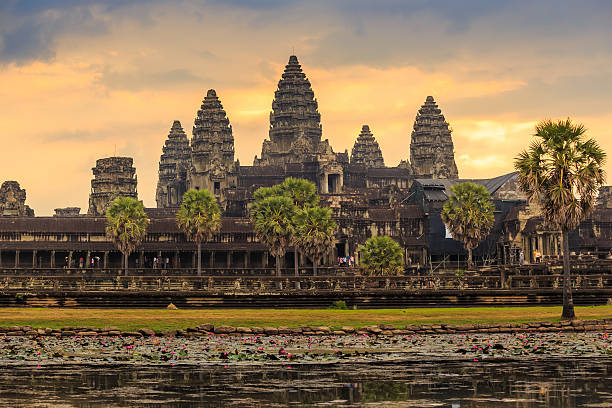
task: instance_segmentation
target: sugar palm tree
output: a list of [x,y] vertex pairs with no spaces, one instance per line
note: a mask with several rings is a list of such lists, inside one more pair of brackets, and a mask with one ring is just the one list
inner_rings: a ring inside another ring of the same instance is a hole
[[396,241],[387,236],[375,236],[368,239],[360,251],[360,259],[359,266],[361,270],[368,275],[376,276],[397,275],[403,270],[402,249]]
[[188,240],[193,241],[197,244],[197,274],[201,277],[201,248],[202,242],[210,239],[220,228],[220,211],[215,198],[208,190],[192,190],[186,192],[183,196],[182,203],[176,217],[177,224],[180,230],[184,232]]
[[[289,197],[293,202],[297,211],[303,210],[310,207],[317,205],[319,198],[316,192],[316,186],[310,181],[303,179],[288,177],[278,187],[281,193]],[[294,270],[296,277],[298,274],[298,249],[299,247],[294,236]],[[297,225],[294,226],[297,232]]]
[[575,315],[571,290],[568,233],[577,227],[593,208],[599,187],[605,182],[605,174],[603,169],[606,159],[606,154],[594,139],[585,139],[586,128],[581,124],[575,124],[569,119],[556,122],[545,120],[536,125],[535,139],[527,150],[520,153],[515,160],[515,164],[521,189],[526,193],[530,201],[541,205],[545,219],[561,231],[563,248],[563,319],[574,319]]
[[271,254],[275,257],[277,275],[281,276],[281,270],[280,259],[285,253],[287,248],[292,242],[294,234],[293,218],[295,214],[295,207],[290,199],[285,196],[278,196],[272,195],[255,202],[251,209],[251,217],[254,229],[258,239],[268,247]]
[[128,257],[140,244],[145,237],[147,228],[149,221],[145,213],[143,204],[136,199],[128,197],[119,197],[114,200],[106,212],[107,225],[106,226],[106,233],[113,241],[123,255],[124,274],[128,275]]
[[317,276],[317,267],[320,260],[329,250],[333,243],[337,226],[335,221],[331,218],[332,214],[331,210],[317,206],[300,209],[294,217],[295,231],[295,245],[300,248],[302,252],[312,260],[313,264],[313,274]]
[[454,239],[461,242],[468,251],[468,268],[472,267],[472,250],[478,246],[489,234],[494,224],[494,206],[491,200],[491,196],[484,186],[473,183],[467,182],[454,185],[451,188],[451,195],[444,205],[441,214],[442,219]]

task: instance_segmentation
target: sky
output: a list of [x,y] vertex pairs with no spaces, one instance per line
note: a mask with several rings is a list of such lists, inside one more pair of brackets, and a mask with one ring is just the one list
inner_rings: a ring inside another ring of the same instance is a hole
[[51,215],[56,207],[78,206],[86,213],[95,159],[115,155],[134,157],[140,198],[146,206],[154,207],[159,155],[173,121],[179,119],[190,137],[195,115],[208,89],[215,88],[233,127],[236,156],[242,165],[251,165],[268,133],[271,104],[276,86],[290,55],[295,53],[312,84],[321,114],[324,139],[328,139],[336,152],[350,151],[364,123],[369,125],[380,146],[387,166],[395,166],[409,155],[410,136],[416,112],[429,94],[435,98],[452,129],[456,160],[461,178],[491,178],[513,170],[513,158],[531,142],[535,124],[542,119],[572,119],[583,124],[607,152],[612,152],[612,5],[611,1],[399,0],[252,0],[158,0],[1,0],[0,9],[0,181],[16,179],[27,192],[27,203],[40,215]]

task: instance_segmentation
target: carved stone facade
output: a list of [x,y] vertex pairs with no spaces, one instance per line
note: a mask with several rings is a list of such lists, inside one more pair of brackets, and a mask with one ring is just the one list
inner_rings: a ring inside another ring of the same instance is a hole
[[327,140],[321,141],[322,131],[318,109],[318,104],[309,80],[303,72],[296,56],[291,56],[276,90],[270,115],[270,121],[269,140],[265,140],[262,147],[261,159],[255,157],[254,165],[283,165],[287,163],[293,163],[311,161],[319,156],[333,157],[333,152]]
[[34,216],[34,211],[29,206],[25,204],[26,198],[26,190],[21,188],[17,181],[4,181],[0,188],[0,216]]
[[110,157],[96,160],[96,166],[92,169],[94,177],[91,182],[91,191],[89,199],[89,204],[88,215],[99,216],[103,216],[112,201],[118,197],[125,197],[138,198],[137,191],[137,183],[136,170],[133,166],[133,159],[129,157]]
[[53,216],[60,217],[68,217],[79,216],[81,208],[79,207],[66,207],[64,208],[57,208],[53,211],[55,211],[55,215]]
[[158,208],[177,207],[181,203],[183,194],[187,191],[187,174],[191,165],[191,150],[188,139],[181,125],[180,121],[175,120],[171,128],[160,158],[159,167],[159,178],[156,191],[156,202]]
[[381,150],[368,125],[363,125],[361,132],[356,141],[352,149],[350,160],[351,164],[364,164],[366,167],[381,168],[385,167]]
[[414,123],[413,131],[411,136],[410,155],[410,159],[414,174],[435,179],[454,179],[458,178],[458,172],[454,157],[454,150],[453,143],[449,126],[434,100],[432,96],[428,96],[425,102],[419,110]]
[[234,162],[234,140],[231,125],[224,109],[214,89],[209,89],[197,114],[194,125],[191,143],[191,165],[188,175],[188,187],[192,189],[206,189],[215,195],[224,208],[226,199],[223,191],[236,187],[236,167],[238,163]]

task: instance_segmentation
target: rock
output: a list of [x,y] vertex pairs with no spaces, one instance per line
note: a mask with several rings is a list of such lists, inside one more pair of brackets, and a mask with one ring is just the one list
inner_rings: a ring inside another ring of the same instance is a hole
[[93,337],[97,335],[98,333],[94,331],[83,331],[81,332],[77,332],[78,337],[79,336],[86,337]]
[[264,333],[264,329],[260,327],[252,327],[250,328],[253,334],[262,334]]
[[390,324],[379,324],[378,327],[383,330],[394,330],[395,328],[395,326]]
[[209,332],[214,332],[214,325],[210,324],[201,324],[195,327],[200,331]]
[[77,335],[76,334],[76,332],[71,330],[62,330],[62,336],[66,337],[71,336]]
[[571,325],[575,327],[579,326],[583,326],[584,324],[582,320],[572,320],[571,323]]
[[238,333],[247,334],[251,334],[253,333],[251,329],[246,327],[237,327],[236,330]]
[[263,330],[265,334],[270,335],[274,335],[278,334],[278,329],[274,327],[264,327]]
[[236,332],[236,328],[232,326],[226,326],[222,325],[214,328],[214,333],[217,334],[227,334]]
[[119,328],[118,328],[114,326],[110,326],[108,327],[102,328],[101,331],[109,332],[114,331],[119,331]]
[[370,332],[368,333],[377,334],[381,334],[383,330],[376,326],[370,326],[365,328]]
[[302,328],[298,327],[296,328],[291,328],[291,334],[295,334],[294,335],[298,334],[302,334]]
[[344,335],[347,333],[341,330],[335,330],[331,332],[333,333],[331,334],[336,335]]
[[128,331],[123,331],[125,332],[121,332],[122,337],[123,336],[130,337],[142,337],[142,335],[140,332]]
[[356,330],[352,327],[348,326],[343,326],[339,329],[347,333],[354,333],[355,331]]
[[144,328],[137,330],[144,336],[155,336],[155,332],[153,330]]
[[167,307],[167,309],[174,310],[178,310],[178,307],[176,306],[172,303],[170,303]]
[[292,333],[292,329],[288,327],[278,327],[278,333],[281,334],[290,334]]
[[109,330],[108,333],[109,336],[116,336],[121,335],[121,331],[117,330]]
[[330,334],[331,332],[331,328],[327,326],[319,326],[314,328],[316,332],[322,332],[325,334]]

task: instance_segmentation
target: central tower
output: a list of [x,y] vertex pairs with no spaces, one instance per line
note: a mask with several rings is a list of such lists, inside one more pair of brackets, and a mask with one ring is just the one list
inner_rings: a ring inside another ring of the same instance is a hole
[[262,147],[261,159],[255,158],[255,165],[282,165],[286,163],[295,162],[314,157],[318,153],[328,153],[328,143],[321,144],[322,129],[317,101],[308,78],[304,74],[296,56],[291,55],[275,92],[270,119],[269,140],[265,140]]

